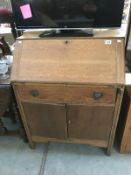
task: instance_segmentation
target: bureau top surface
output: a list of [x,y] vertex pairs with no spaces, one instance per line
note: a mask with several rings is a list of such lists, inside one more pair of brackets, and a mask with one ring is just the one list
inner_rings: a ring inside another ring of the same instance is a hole
[[120,38],[120,39],[101,39],[69,38],[56,38],[52,39],[46,38],[47,39],[19,40],[17,41],[15,50],[14,55],[14,60],[12,70],[11,81],[16,82],[39,82],[62,83],[86,83],[109,84],[124,84],[124,40]]

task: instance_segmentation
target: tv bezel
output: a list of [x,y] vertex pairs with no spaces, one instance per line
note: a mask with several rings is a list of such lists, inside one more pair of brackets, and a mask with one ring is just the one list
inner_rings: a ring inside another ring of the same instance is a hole
[[[39,25],[35,26],[37,25],[33,26],[29,26],[28,24],[28,26],[20,25],[22,26],[17,25],[16,21],[15,23],[16,29],[19,30],[44,30],[42,31],[47,30],[86,30],[90,29],[88,30],[93,29],[110,29],[108,28],[113,29],[117,29],[121,28],[123,16],[123,12],[121,16],[121,20],[119,24],[119,25],[110,24],[108,25],[92,25],[92,26],[88,24],[86,27],[70,27],[66,26],[62,27],[46,27],[42,25],[38,26]],[[13,17],[15,22],[15,16],[13,12]],[[12,0],[11,1],[11,7],[12,5]],[[123,9],[122,11],[124,10],[124,6],[123,5]],[[12,13],[13,11],[13,6],[12,8]]]

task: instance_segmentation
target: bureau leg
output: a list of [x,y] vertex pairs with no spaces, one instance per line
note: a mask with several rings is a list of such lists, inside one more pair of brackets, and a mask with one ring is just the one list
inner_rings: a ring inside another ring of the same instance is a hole
[[116,129],[117,125],[120,112],[122,102],[124,90],[124,87],[120,87],[119,89],[118,87],[117,93],[117,97],[115,107],[113,118],[112,130],[111,131],[108,145],[107,150],[107,155],[111,155],[111,152],[114,141]]
[[35,149],[35,143],[34,142],[30,142],[28,143],[29,147],[29,148],[34,149]]
[[111,156],[111,149],[113,148],[107,148],[106,153],[107,156]]
[[0,119],[0,135],[5,135],[7,132],[6,126],[5,128],[4,125],[2,121],[2,119]]
[[22,138],[24,142],[28,142],[28,141],[24,128],[22,124],[22,121],[20,120],[20,116],[18,108],[14,98],[14,96],[11,104],[12,113],[13,111],[15,118],[14,116],[14,120],[18,123],[20,135]]

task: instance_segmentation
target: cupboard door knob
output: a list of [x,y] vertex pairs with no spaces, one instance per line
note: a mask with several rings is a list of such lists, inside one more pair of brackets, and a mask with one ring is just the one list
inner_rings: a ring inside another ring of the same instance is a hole
[[98,99],[102,98],[103,94],[104,93],[98,92],[93,92],[93,99],[96,100],[100,100]]
[[36,90],[31,90],[30,93],[33,97],[37,97],[39,94],[40,93]]
[[71,123],[71,121],[69,119],[68,122],[69,126]]

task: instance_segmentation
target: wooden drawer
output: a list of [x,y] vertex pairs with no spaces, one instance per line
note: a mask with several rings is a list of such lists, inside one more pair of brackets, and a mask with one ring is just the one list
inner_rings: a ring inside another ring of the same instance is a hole
[[103,104],[114,104],[115,102],[116,93],[116,89],[112,87],[104,86],[101,87],[97,86],[77,85],[68,85],[48,84],[22,84],[20,85],[16,85],[15,87],[17,90],[19,95],[22,100],[42,100],[46,102],[50,102],[67,103],[76,103]]

